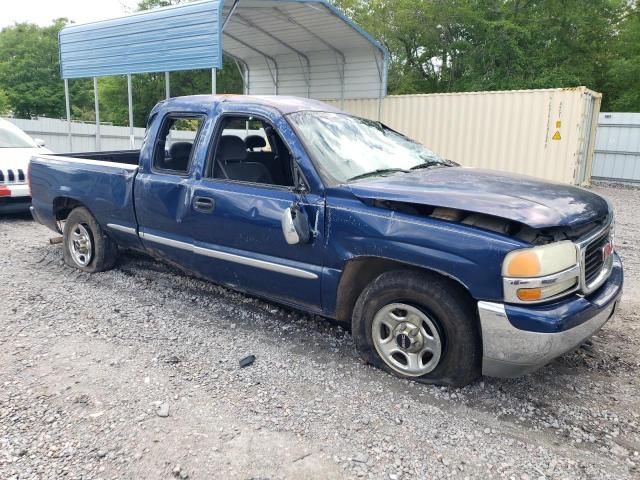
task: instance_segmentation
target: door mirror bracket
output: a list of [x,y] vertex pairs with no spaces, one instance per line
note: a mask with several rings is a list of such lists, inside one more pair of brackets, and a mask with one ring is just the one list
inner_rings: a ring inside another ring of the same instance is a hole
[[300,195],[304,195],[308,193],[307,183],[302,173],[298,164],[298,158],[296,157],[293,161],[293,172],[294,188],[293,190],[295,194]]

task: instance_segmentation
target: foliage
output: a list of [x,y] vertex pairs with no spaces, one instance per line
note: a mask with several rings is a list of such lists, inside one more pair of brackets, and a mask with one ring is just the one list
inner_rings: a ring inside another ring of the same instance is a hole
[[0,115],[9,113],[11,109],[10,105],[10,101],[8,96],[4,90],[0,89]]
[[[389,94],[533,88],[585,86],[604,93],[604,110],[640,111],[640,13],[636,1],[626,0],[334,0],[346,13],[383,42],[391,54]],[[57,38],[58,31],[69,21],[60,19],[45,27],[28,24],[18,24],[0,30],[0,112],[11,112],[19,117],[44,116],[63,118],[65,114],[64,89],[60,75]],[[126,76],[99,78],[101,120],[120,125],[128,125]],[[155,103],[164,98],[164,73],[133,75],[134,125],[144,126],[148,113]],[[175,96],[211,92],[211,73],[207,70],[171,73],[171,94]],[[92,122],[95,117],[92,79],[70,80],[72,117]],[[234,62],[225,56],[223,70],[218,72],[217,85],[219,93],[239,93],[242,89],[241,79]],[[141,0],[137,8],[144,9],[178,4],[185,0]]]
[[612,110],[619,111],[640,111],[640,10],[636,9],[625,17],[620,28],[620,32],[615,41],[612,48],[613,56],[610,66],[606,91],[611,92],[610,105]]
[[640,41],[635,2],[624,0],[336,0],[337,4],[376,37],[381,39],[391,53],[390,92],[398,94],[409,93],[586,86],[605,93],[605,108],[630,108],[640,111],[638,77]]
[[3,29],[0,33],[0,85],[8,99],[11,108],[16,116],[23,117],[47,114],[54,116],[62,116],[64,111],[64,99],[63,86],[59,76],[58,48],[56,36],[59,29],[66,21],[58,20],[53,25],[43,28],[29,24],[19,24],[13,27]]

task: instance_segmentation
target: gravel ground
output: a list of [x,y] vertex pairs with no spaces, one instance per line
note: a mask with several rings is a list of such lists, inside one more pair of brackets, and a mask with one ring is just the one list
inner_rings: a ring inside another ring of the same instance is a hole
[[[359,362],[349,332],[318,317],[311,317],[183,275],[142,256],[126,255],[116,270],[91,276],[63,266],[61,247],[47,244],[53,233],[25,218],[0,219],[0,429],[0,478],[155,479],[399,478],[619,479],[640,478],[640,245],[640,190],[598,187],[594,190],[610,198],[617,209],[618,250],[626,264],[627,285],[620,313],[587,345],[526,378],[515,380],[482,379],[460,390],[416,384],[395,378]],[[254,364],[241,370],[237,361],[249,354],[257,356]]]

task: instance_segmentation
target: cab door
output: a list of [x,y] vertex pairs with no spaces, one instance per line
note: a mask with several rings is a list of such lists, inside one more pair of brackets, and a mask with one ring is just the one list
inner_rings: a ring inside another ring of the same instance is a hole
[[[302,184],[303,180],[294,181],[295,161],[291,146],[283,140],[284,136],[269,117],[247,113],[226,113],[219,116],[212,150],[207,160],[203,175],[193,184],[193,199],[190,212],[195,255],[199,257],[195,267],[201,274],[215,281],[230,285],[236,288],[320,312],[320,290],[324,253],[324,196]],[[292,206],[298,209],[309,229],[309,237],[306,241],[292,245],[286,242],[282,225],[283,214]],[[261,137],[265,140],[263,145],[255,137]]]

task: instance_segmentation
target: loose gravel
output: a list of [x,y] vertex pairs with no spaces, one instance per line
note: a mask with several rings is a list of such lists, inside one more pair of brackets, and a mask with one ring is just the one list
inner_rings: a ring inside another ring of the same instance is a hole
[[[53,233],[25,218],[0,219],[0,479],[258,479],[409,478],[606,479],[640,478],[640,214],[640,190],[597,187],[593,190],[611,199],[617,211],[617,247],[626,267],[626,289],[620,311],[592,341],[534,374],[515,380],[482,379],[460,390],[402,381],[359,362],[349,333],[336,324],[237,293],[182,274],[141,255],[126,254],[114,271],[90,275],[63,266],[61,246],[47,243]],[[239,362],[252,354],[256,361],[242,369]]]

